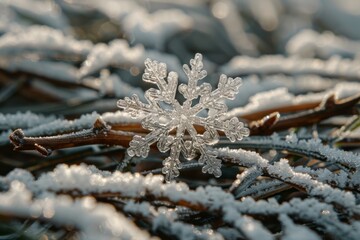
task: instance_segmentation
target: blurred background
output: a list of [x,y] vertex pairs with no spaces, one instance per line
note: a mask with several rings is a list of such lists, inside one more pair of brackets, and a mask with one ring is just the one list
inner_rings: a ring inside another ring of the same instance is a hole
[[[245,105],[248,101],[249,97],[257,92],[285,86],[292,94],[299,94],[311,91],[321,91],[335,85],[341,77],[357,81],[359,76],[349,76],[332,71],[324,72],[323,76],[333,79],[315,78],[302,78],[296,81],[292,78],[267,78],[271,75],[278,74],[292,76],[318,74],[317,70],[275,69],[271,62],[278,67],[283,64],[280,60],[256,61],[261,56],[278,54],[288,57],[328,60],[335,56],[356,61],[360,50],[360,28],[357,27],[360,22],[360,2],[353,0],[241,0],[225,1],[186,0],[179,2],[160,0],[140,1],[98,0],[0,0],[0,110],[3,114],[29,110],[35,113],[56,114],[73,117],[86,112],[96,111],[101,112],[116,110],[116,99],[136,93],[140,93],[149,87],[141,82],[144,59],[149,58],[168,63],[168,69],[179,72],[181,81],[187,81],[181,69],[197,51],[205,56],[205,66],[209,74],[208,82],[217,82],[220,71],[230,75],[243,75],[246,88],[232,107]],[[260,63],[275,71],[243,70],[248,66],[255,67]],[[354,62],[345,62],[352,72],[358,71]],[[307,64],[308,68],[316,68],[312,62],[301,61],[295,64]],[[248,56],[240,59],[242,68],[233,60],[240,56]],[[335,68],[344,63],[339,60],[333,64]]]

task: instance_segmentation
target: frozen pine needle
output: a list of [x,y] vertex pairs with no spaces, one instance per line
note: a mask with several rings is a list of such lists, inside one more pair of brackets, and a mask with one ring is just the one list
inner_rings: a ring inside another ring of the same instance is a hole
[[[216,177],[221,177],[221,160],[217,158],[216,151],[208,149],[207,146],[216,144],[219,140],[218,131],[224,132],[227,138],[233,142],[249,135],[249,129],[235,117],[221,121],[227,111],[227,107],[222,101],[226,99],[232,100],[238,92],[241,84],[241,78],[231,78],[222,74],[219,79],[218,88],[212,91],[210,83],[203,83],[198,86],[198,81],[206,77],[207,73],[203,68],[202,55],[198,53],[190,61],[190,65],[184,64],[183,69],[188,79],[188,84],[178,84],[178,75],[174,72],[167,73],[166,63],[161,63],[146,58],[145,65],[146,69],[142,80],[157,85],[158,89],[151,88],[145,92],[146,103],[141,102],[138,96],[127,97],[118,101],[118,106],[136,118],[142,118],[142,127],[150,131],[145,137],[137,135],[131,141],[127,153],[131,156],[147,157],[152,144],[157,143],[157,148],[162,152],[170,151],[170,155],[163,162],[162,172],[165,176],[166,181],[170,181],[179,175],[181,167],[180,154],[187,160],[193,159],[200,153],[199,162],[203,165],[202,172],[212,174]],[[178,88],[179,92],[186,100],[181,104],[175,97]],[[198,134],[195,126],[202,126],[205,130],[204,134]],[[176,135],[170,135],[175,129]]]

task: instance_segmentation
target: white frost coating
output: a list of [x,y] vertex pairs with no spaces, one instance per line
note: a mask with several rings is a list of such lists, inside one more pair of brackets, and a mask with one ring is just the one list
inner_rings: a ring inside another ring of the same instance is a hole
[[94,46],[79,70],[80,77],[84,77],[91,74],[95,73],[100,70],[106,68],[110,66],[119,67],[129,68],[133,67],[142,68],[143,66],[143,62],[147,59],[145,58],[156,59],[162,62],[166,62],[169,70],[173,71],[180,72],[180,80],[183,80],[187,77],[180,71],[182,68],[179,59],[175,56],[154,50],[145,50],[143,46],[139,44],[133,47],[130,47],[127,42],[127,41],[119,39],[121,40],[114,40],[108,44],[100,43]]
[[[57,118],[53,121],[26,129],[22,129],[26,136],[47,136],[55,134],[68,133],[68,132],[79,131],[87,128],[91,128],[96,120],[100,115],[95,112],[90,114],[86,114],[82,115],[79,119],[71,120],[66,120]],[[0,135],[0,142],[9,142],[8,137],[11,132],[5,132]],[[122,120],[117,120],[120,121]]]
[[321,226],[333,235],[340,239],[357,239],[360,232],[359,230],[354,229],[354,223],[351,225],[345,224],[338,219],[337,213],[331,205],[319,201],[313,198],[301,200],[296,198],[284,203],[280,204],[273,198],[269,199],[266,201],[262,200],[256,201],[250,197],[245,197],[236,206],[238,211],[244,214],[259,214],[261,215],[286,214],[290,216],[295,216],[295,218],[313,222]]
[[[265,137],[257,138],[254,142],[251,138],[243,139],[244,143],[249,144],[254,146],[254,148],[265,146],[270,147],[277,150],[285,150],[306,155],[310,154],[316,158],[326,162],[337,163],[342,164],[355,169],[360,169],[360,162],[359,160],[360,156],[358,153],[347,151],[342,150],[337,148],[333,148],[326,145],[323,145],[319,139],[310,139],[308,140],[304,139],[300,139],[299,141],[291,143],[281,139],[275,134],[270,137]],[[232,150],[228,152],[236,151],[238,150]]]
[[295,143],[289,143],[280,139],[274,135],[269,139],[262,139],[260,144],[268,144],[274,146],[275,149],[285,149],[297,151],[301,151],[304,153],[309,152],[313,152],[321,158],[326,158],[322,159],[328,162],[344,164],[345,165],[356,169],[360,169],[360,160],[359,162],[360,154],[352,152],[330,147],[322,144],[320,140],[315,139],[305,140],[300,140]]
[[0,214],[8,215],[12,215],[23,218],[35,218],[42,219],[59,226],[74,226],[80,230],[80,235],[81,239],[122,239],[126,240],[135,239],[150,239],[149,235],[138,228],[131,221],[121,214],[116,211],[113,206],[106,204],[98,203],[91,197],[86,197],[74,200],[67,196],[56,196],[48,195],[44,198],[32,199],[32,194],[25,187],[23,183],[16,181],[12,181],[9,192],[0,193]]
[[117,193],[125,197],[140,197],[150,193],[156,197],[167,197],[173,201],[178,201],[183,199],[195,204],[203,204],[214,209],[221,209],[225,201],[235,201],[232,195],[223,191],[219,188],[211,187],[199,188],[194,191],[190,190],[186,184],[173,182],[165,184],[163,182],[163,176],[159,175],[154,176],[150,174],[145,177],[139,174],[123,173],[119,172],[111,173],[99,170],[94,167],[89,167],[83,164],[79,165],[68,166],[64,164],[60,164],[53,171],[43,174],[36,181],[31,181],[29,177],[24,177],[23,170],[14,170],[5,177],[1,177],[3,182],[10,182],[16,180],[23,181],[27,188],[34,192],[56,191],[54,192],[69,191],[76,189],[82,194],[110,192]]
[[81,77],[91,74],[107,66],[112,65],[117,65],[121,66],[123,65],[128,66],[137,65],[143,58],[144,53],[144,49],[142,45],[137,45],[133,47],[130,47],[127,41],[122,39],[114,40],[107,45],[103,43],[99,43],[94,46],[87,57],[87,59],[82,65],[79,71]]
[[[101,115],[95,112],[88,114],[83,114],[80,118],[73,120],[60,119],[58,118],[52,121],[47,122],[37,126],[28,128],[29,129],[23,129],[25,135],[30,136],[49,136],[49,135],[65,133],[82,130],[87,128],[91,128],[98,117],[102,117],[106,123],[111,123],[115,124],[128,123],[138,123],[141,121],[131,118],[130,114],[121,111],[117,111],[113,113],[108,112]],[[0,134],[0,143],[8,140],[9,131],[4,133]]]
[[104,121],[108,123],[114,124],[125,123],[123,124],[130,123],[140,123],[141,118],[140,116],[140,119],[135,119],[131,117],[131,115],[125,112],[121,111],[118,111],[114,112],[110,112],[104,113],[100,116],[104,119]]
[[295,96],[295,95],[289,92],[287,88],[279,88],[268,91],[258,93],[250,97],[248,104],[243,107],[235,108],[228,112],[226,116],[227,118],[249,114],[260,111],[268,110],[285,106],[289,106],[309,103],[320,102],[326,97],[334,94],[336,99],[343,99],[349,97],[358,95],[360,92],[360,83],[352,82],[337,83],[332,89],[318,93],[310,93],[308,94]]
[[294,105],[307,103],[318,102],[322,100],[325,94],[322,93],[310,94],[295,96],[291,93],[289,93],[287,88],[278,88],[269,91],[257,93],[250,97],[248,104],[243,107],[235,108],[227,113],[227,117],[231,117],[240,116],[253,113],[255,112],[267,110],[284,106]]
[[[150,150],[150,146],[157,141],[157,147],[161,153],[170,151],[170,156],[163,161],[162,173],[166,175],[167,182],[180,175],[179,169],[182,167],[179,157],[181,153],[186,159],[191,160],[196,156],[196,152],[200,153],[199,163],[204,164],[202,169],[203,173],[209,173],[217,177],[221,177],[221,160],[216,158],[216,153],[208,149],[206,145],[213,145],[219,141],[219,136],[218,131],[224,132],[227,138],[233,142],[249,135],[249,129],[245,128],[243,123],[238,118],[234,117],[229,120],[224,121],[218,120],[227,112],[227,106],[221,102],[226,99],[234,99],[242,82],[240,78],[229,78],[225,75],[221,75],[218,84],[218,88],[213,91],[210,83],[204,83],[198,86],[198,81],[206,77],[207,73],[203,68],[202,55],[197,53],[194,59],[190,59],[190,66],[184,64],[183,69],[188,79],[188,84],[180,84],[178,87],[178,76],[176,72],[167,72],[167,68],[165,63],[160,63],[149,59],[145,60],[146,69],[143,75],[143,81],[157,85],[158,89],[151,88],[145,92],[146,103],[141,102],[136,94],[131,97],[127,97],[118,101],[118,106],[128,112],[132,117],[137,118],[145,116],[142,121],[142,127],[152,132],[143,137],[138,135],[134,136],[127,151],[130,156],[147,157]],[[177,90],[186,99],[181,105],[175,97]],[[198,135],[194,125],[200,125],[205,128],[205,132]],[[191,140],[184,140],[184,134],[186,130],[189,133]],[[207,112],[209,116],[203,117],[199,116],[201,112]],[[176,133],[175,137],[169,133],[176,128]],[[199,102],[192,106],[193,100],[199,98]]]
[[339,55],[347,57],[355,57],[356,53],[360,53],[360,44],[358,41],[354,41],[341,37],[336,36],[331,32],[318,33],[313,30],[309,29],[305,29],[300,32],[291,38],[288,42],[286,46],[286,50],[290,55],[294,55],[302,57],[307,57],[311,58],[313,57],[328,58],[334,55]]
[[304,173],[306,173],[317,179],[319,181],[330,184],[336,184],[336,186],[340,188],[344,188],[349,186],[359,188],[360,186],[357,186],[358,183],[356,181],[352,181],[353,174],[349,174],[342,170],[341,170],[336,173],[334,173],[325,168],[324,169],[320,169],[314,170],[307,167],[299,166],[298,166],[293,169],[297,172]]
[[304,187],[309,195],[314,196],[318,196],[324,199],[324,201],[329,203],[333,203],[333,202],[351,209],[356,212],[360,212],[360,208],[356,204],[356,200],[354,196],[351,192],[347,192],[331,187],[327,184],[322,183],[316,180],[312,179],[310,175],[306,173],[300,173],[296,172],[291,168],[286,159],[281,159],[280,161],[268,166],[266,171],[272,176],[278,176],[281,180],[295,184]]
[[[235,200],[233,196],[216,187],[209,187],[204,188],[200,187],[195,190],[190,190],[186,184],[172,182],[164,185],[162,176],[158,176],[134,174],[117,172],[113,173],[98,170],[94,167],[87,167],[86,165],[74,166],[58,165],[54,171],[43,174],[39,179],[32,181],[30,174],[19,174],[19,172],[11,173],[7,176],[1,179],[2,183],[10,182],[15,180],[26,181],[24,182],[31,191],[39,193],[43,193],[46,191],[54,191],[59,192],[75,190],[81,194],[100,193],[107,193],[112,192],[124,197],[139,197],[149,194],[155,197],[165,197],[174,202],[181,200],[187,201],[195,205],[201,204],[209,211],[222,211],[225,217],[226,213],[255,214],[267,215],[276,214],[287,214],[306,221],[315,222],[326,230],[335,236],[341,236],[350,239],[355,239],[360,232],[351,226],[338,220],[336,212],[331,205],[320,202],[314,198],[305,200],[295,199],[282,204],[277,203],[274,199],[266,201],[256,201],[251,198],[245,198],[240,201]],[[149,213],[149,211],[143,209],[144,213]],[[261,233],[264,229],[256,229]],[[257,228],[256,224],[251,223],[251,225]],[[231,218],[231,215],[226,217]]]
[[19,112],[18,112],[14,114],[6,114],[0,113],[0,130],[3,129],[25,128],[28,128],[48,123],[55,120],[57,118],[53,115],[49,116],[45,116],[41,114],[36,114],[29,111],[23,113]]
[[183,31],[189,30],[192,26],[192,19],[182,11],[175,9],[163,10],[159,10],[153,13],[149,13],[144,9],[139,9],[125,18],[123,24],[125,32],[129,35],[131,41],[133,41],[136,43],[140,43],[147,47],[154,48],[160,50],[164,49],[165,45],[165,41],[176,34]]
[[90,114],[85,114],[80,117],[79,119],[71,120],[57,119],[51,122],[27,129],[24,130],[25,135],[32,136],[39,136],[50,135],[56,133],[62,133],[72,131],[82,130],[86,128],[91,128],[96,120],[99,116],[100,115],[95,112],[94,112]]
[[[341,188],[350,187],[355,189],[359,188],[360,180],[356,174],[349,174],[342,170],[336,173],[333,173],[326,169],[321,169],[315,170],[305,167],[299,166],[294,168],[294,172],[307,174],[318,181],[329,184],[336,184],[337,187]],[[227,157],[235,159],[238,159],[242,166],[250,167],[254,166],[259,166],[262,168],[267,168],[269,164],[267,160],[261,157],[258,153],[241,149],[235,150],[231,150],[224,148],[220,149],[217,149],[218,153],[218,157]],[[266,183],[260,183],[262,189],[267,190],[267,188],[277,187],[277,183],[272,181],[267,184],[269,184],[267,187]],[[252,186],[244,192],[240,194],[253,194]],[[322,145],[318,145],[317,149],[321,151],[322,148],[329,148]],[[292,145],[297,145],[298,141],[291,143],[286,143]],[[339,155],[339,153],[333,153],[330,155],[334,156]],[[253,186],[254,188],[259,190],[259,186]],[[343,150],[334,149],[334,152]],[[287,172],[282,172],[283,175]],[[290,169],[286,169],[287,171]]]
[[76,54],[83,55],[87,55],[92,47],[92,43],[89,41],[81,41],[77,40],[72,37],[65,35],[60,31],[43,26],[33,26],[28,28],[12,32],[9,32],[4,35],[0,37],[0,55],[15,55],[22,54],[27,51],[37,51],[41,52],[46,51],[55,51],[67,53],[71,55]]
[[9,61],[5,63],[0,63],[0,65],[9,71],[15,72],[17,71],[21,71],[41,76],[66,82],[74,83],[78,83],[78,73],[77,68],[70,64],[62,62],[41,61],[21,60],[15,60],[13,61]]
[[245,56],[237,56],[221,67],[220,71],[228,75],[234,76],[241,75],[261,74],[264,75],[277,74],[281,73],[290,75],[311,74],[323,76],[360,79],[360,66],[356,60],[343,59],[337,56],[333,56],[329,60],[311,59],[307,59],[295,57],[285,57],[281,55],[269,55],[258,58],[253,58]]
[[[57,166],[55,170],[44,174],[36,181],[32,181],[27,177],[22,177],[21,174],[14,173],[10,173],[7,177],[3,177],[2,182],[8,182],[16,180],[27,181],[23,183],[35,193],[42,193],[45,191],[53,191],[58,192],[76,190],[83,194],[107,192],[112,192],[117,193],[125,197],[140,197],[146,194],[150,194],[156,197],[167,197],[174,202],[183,199],[194,204],[202,204],[210,209],[209,211],[221,210],[224,214],[224,220],[233,225],[231,214],[236,210],[233,206],[236,202],[231,194],[226,193],[219,188],[213,187],[199,188],[195,191],[190,190],[188,186],[183,183],[178,183],[172,182],[167,184],[163,184],[163,177],[150,175],[144,176],[136,174],[116,172],[112,174],[93,169],[95,167],[88,167],[84,165],[76,166],[68,166],[63,164]],[[255,240],[257,236],[266,237],[263,239],[272,239],[268,231],[259,223],[256,222],[247,216],[246,219],[240,219],[235,225],[244,231]],[[173,230],[181,231],[184,226],[175,225]],[[144,210],[148,215],[152,210]],[[188,233],[188,227],[184,233]],[[162,221],[157,224],[162,224]]]
[[263,179],[265,180],[257,181],[250,186],[246,189],[240,192],[236,192],[236,198],[242,198],[240,197],[250,196],[254,198],[256,198],[264,195],[268,192],[272,192],[277,189],[285,187],[286,185],[285,183],[279,180],[267,180]]
[[306,92],[315,92],[324,91],[335,86],[338,81],[321,77],[316,75],[296,76],[275,75],[267,76],[261,78],[255,75],[251,75],[243,78],[243,83],[234,101],[228,101],[227,104],[231,108],[243,106],[248,103],[249,98],[256,94],[261,92],[265,92],[276,89],[281,88],[287,88],[289,92],[296,95],[305,93]]
[[159,229],[166,232],[170,232],[174,236],[182,240],[201,240],[199,239],[208,240],[206,239],[215,240],[221,240],[224,238],[215,232],[211,229],[198,229],[194,226],[184,223],[180,221],[176,221],[178,217],[176,212],[172,209],[168,209],[164,207],[161,207],[157,210],[151,205],[148,202],[136,203],[134,201],[130,201],[125,204],[124,210],[128,212],[138,214],[143,216],[147,218],[152,218],[152,229],[155,230]]
[[234,161],[241,161],[242,165],[247,167],[258,166],[262,169],[268,166],[268,160],[262,157],[257,153],[253,151],[249,151],[241,149],[240,149],[218,148],[220,149],[216,149],[218,158],[229,158],[233,160]]
[[[318,181],[311,178],[310,174],[296,172],[291,168],[286,159],[282,159],[278,162],[275,162],[274,165],[270,165],[267,160],[263,158],[256,152],[246,151],[241,149],[237,150],[230,150],[227,148],[220,148],[222,149],[217,149],[219,158],[220,157],[230,158],[230,161],[246,167],[253,166],[257,166],[264,171],[265,171],[271,176],[277,179],[300,186],[306,189],[307,193],[312,196],[316,196],[322,198],[325,202],[332,203],[336,203],[354,212],[360,212],[360,207],[356,203],[354,195],[350,192],[343,191],[336,188],[333,188],[327,184]],[[251,165],[251,159],[254,160]]]
[[313,231],[303,226],[295,224],[294,223],[287,215],[283,214],[279,215],[279,219],[284,227],[283,233],[284,232],[282,239],[285,240],[297,240],[301,239],[312,240],[321,240],[320,236],[319,236]]
[[238,228],[246,237],[246,239],[256,240],[260,239],[269,240],[274,239],[272,236],[271,232],[262,226],[261,222],[260,222],[251,218],[247,216],[242,216],[241,214],[234,210],[233,206],[229,207],[225,206],[224,209],[224,220],[227,222],[232,224]]

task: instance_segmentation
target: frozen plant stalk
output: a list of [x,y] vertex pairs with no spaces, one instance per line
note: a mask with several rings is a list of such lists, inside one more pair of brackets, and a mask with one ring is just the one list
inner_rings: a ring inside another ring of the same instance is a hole
[[[249,136],[249,129],[245,128],[243,123],[239,121],[236,117],[226,120],[221,120],[224,115],[227,111],[227,106],[221,101],[225,99],[234,99],[242,82],[240,78],[230,78],[221,74],[218,86],[213,92],[210,83],[202,83],[199,87],[197,83],[208,74],[203,68],[202,55],[198,53],[190,62],[190,66],[184,64],[183,69],[188,78],[188,84],[180,84],[178,88],[179,92],[184,96],[185,100],[182,105],[175,99],[175,96],[178,84],[178,75],[174,72],[167,73],[166,64],[146,59],[145,64],[146,69],[143,75],[143,81],[156,84],[158,89],[151,88],[145,92],[145,97],[148,103],[144,103],[140,101],[137,95],[133,95],[131,98],[127,97],[123,100],[118,101],[118,106],[128,112],[135,118],[142,118],[142,127],[150,131],[150,133],[143,137],[137,135],[133,138],[127,151],[130,156],[137,156],[146,157],[150,149],[150,145],[157,142],[157,148],[162,152],[166,152],[170,150],[170,156],[163,161],[163,167],[162,171],[166,176],[166,181],[169,181],[178,176],[181,165],[179,158],[181,153],[186,159],[191,160],[196,156],[197,150],[200,154],[199,162],[203,164],[202,172],[212,174],[216,177],[221,177],[221,160],[217,159],[216,152],[207,148],[207,145],[212,145],[217,143],[219,139],[218,131],[223,131],[230,141],[240,140],[245,136]],[[204,127],[205,131],[203,134],[198,134],[194,125],[199,125]],[[193,100],[200,98],[197,104],[193,104]],[[173,135],[168,134],[172,131],[177,133]],[[199,112],[206,112],[205,117]]]

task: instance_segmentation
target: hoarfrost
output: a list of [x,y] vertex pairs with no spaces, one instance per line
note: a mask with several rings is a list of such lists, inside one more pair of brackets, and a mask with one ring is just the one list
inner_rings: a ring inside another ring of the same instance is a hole
[[0,193],[0,213],[12,215],[21,218],[35,218],[44,220],[60,226],[69,225],[74,226],[80,230],[80,237],[83,239],[111,239],[115,238],[120,239],[150,239],[149,235],[138,228],[131,221],[121,214],[116,211],[113,206],[106,204],[96,202],[94,198],[90,197],[86,197],[74,200],[67,196],[56,196],[48,195],[45,197],[32,199],[32,193],[27,190],[23,183],[16,181],[12,181],[8,192]]

